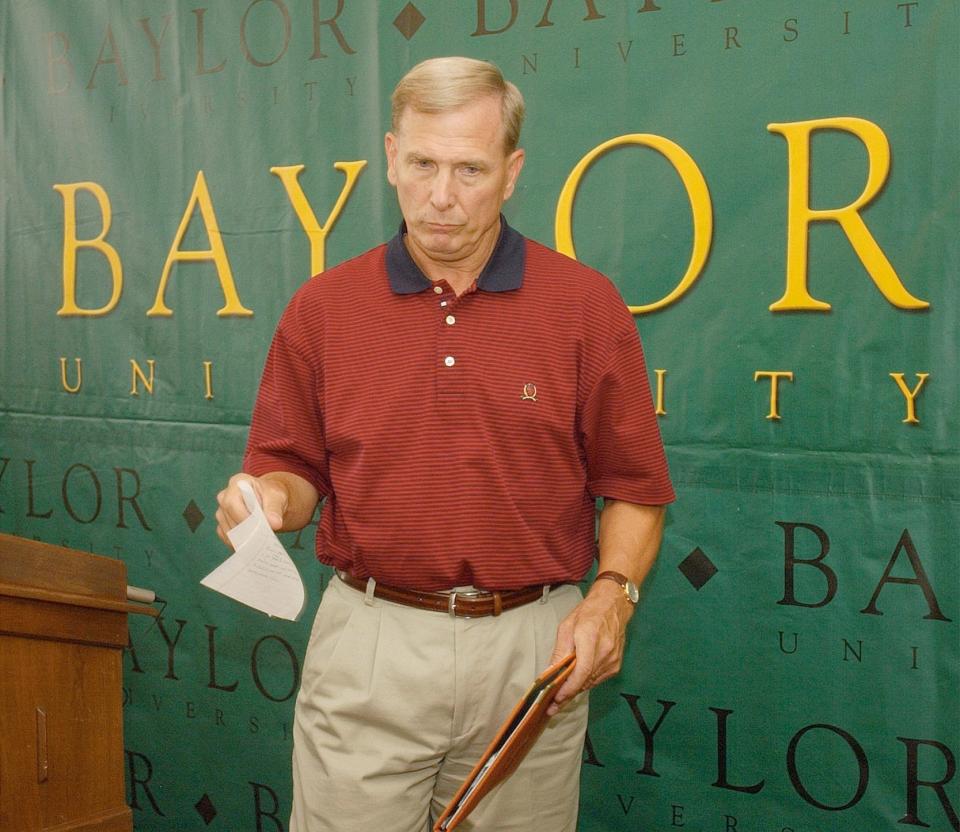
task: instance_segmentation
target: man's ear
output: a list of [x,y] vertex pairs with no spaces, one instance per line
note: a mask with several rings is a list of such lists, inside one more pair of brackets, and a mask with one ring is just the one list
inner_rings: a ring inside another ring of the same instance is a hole
[[525,152],[522,148],[518,148],[509,155],[507,162],[508,176],[506,185],[504,189],[503,200],[506,201],[512,195],[517,180],[525,160]]
[[387,176],[388,182],[395,187],[397,183],[396,168],[396,160],[398,151],[396,136],[391,132],[386,132],[384,140],[385,153],[387,162]]

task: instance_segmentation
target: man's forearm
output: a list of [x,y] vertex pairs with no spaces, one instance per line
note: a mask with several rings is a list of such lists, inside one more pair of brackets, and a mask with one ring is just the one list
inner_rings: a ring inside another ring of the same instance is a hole
[[[580,692],[596,685],[618,672],[622,663],[627,625],[634,611],[634,605],[615,581],[601,580],[594,583],[584,600],[561,622],[551,661],[556,661],[572,652],[577,653],[577,665],[558,693],[548,712],[555,713],[563,702]],[[639,587],[654,563],[661,541],[665,511],[662,506],[647,506],[607,499],[600,518],[599,557],[599,571],[617,571]]]
[[610,570],[620,572],[639,587],[656,559],[662,539],[665,511],[665,507],[641,505],[618,500],[607,500],[601,513],[599,535],[599,572]]

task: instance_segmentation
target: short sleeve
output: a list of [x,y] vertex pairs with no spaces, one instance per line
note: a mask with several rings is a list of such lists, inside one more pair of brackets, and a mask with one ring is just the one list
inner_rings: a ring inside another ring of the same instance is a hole
[[612,326],[606,331],[616,333],[616,340],[592,351],[597,357],[595,372],[590,375],[590,385],[580,408],[579,428],[587,467],[587,490],[593,498],[604,497],[646,505],[665,505],[675,499],[652,399],[641,343],[632,317],[617,295],[619,307],[610,314]]
[[321,407],[322,369],[316,356],[310,354],[306,344],[307,340],[298,319],[296,297],[284,314],[274,336],[266,361],[253,413],[243,467],[244,471],[256,476],[278,471],[293,473],[310,482],[323,497],[331,492]]

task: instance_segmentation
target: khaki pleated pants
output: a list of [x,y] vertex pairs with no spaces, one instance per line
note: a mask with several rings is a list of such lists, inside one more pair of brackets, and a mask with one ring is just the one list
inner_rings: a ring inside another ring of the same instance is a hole
[[[559,622],[582,599],[578,588],[570,584],[553,589],[546,598],[495,616],[469,619],[393,604],[350,588],[334,576],[323,596],[308,644],[295,716],[293,766],[293,804],[289,832],[426,832],[473,767],[498,728],[537,675],[548,666]],[[582,748],[587,716],[587,697],[582,694],[551,719],[544,733],[514,775],[485,798],[460,829],[464,832],[529,832],[534,829],[573,832],[576,828]]]

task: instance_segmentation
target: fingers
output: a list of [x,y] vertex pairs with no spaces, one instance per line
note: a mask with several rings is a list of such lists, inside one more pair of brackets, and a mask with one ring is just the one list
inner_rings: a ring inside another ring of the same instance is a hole
[[229,481],[226,487],[217,494],[218,509],[215,516],[217,521],[217,535],[228,547],[233,548],[226,534],[249,515],[238,486],[239,481],[254,479],[243,475],[234,475]]
[[554,652],[558,659],[575,651],[577,658],[576,664],[570,675],[557,692],[551,705],[548,709],[548,714],[552,715],[561,709],[565,703],[572,699],[579,693],[588,688],[588,681],[595,672],[595,641],[584,624],[577,619],[578,608],[562,622],[558,631],[557,647]]
[[588,680],[596,673],[595,662],[596,644],[582,628],[575,636],[575,647],[577,658],[577,664],[558,693],[556,699],[561,703],[570,699],[587,688]]
[[283,490],[268,482],[246,474],[237,474],[231,477],[226,487],[217,494],[218,509],[216,513],[217,527],[217,535],[228,547],[233,548],[226,533],[247,518],[250,514],[239,486],[240,481],[248,481],[262,507],[272,528],[278,529],[282,523],[283,509],[283,495],[276,492]]
[[616,675],[619,670],[619,665],[615,670],[609,671],[598,671],[589,675],[580,691],[590,690]]
[[571,652],[571,646],[577,657],[576,666],[557,693],[547,712],[551,715],[559,711],[563,705],[580,693],[595,687],[618,673],[621,666],[625,641],[624,629],[614,607],[591,600],[582,602],[560,625],[553,657],[554,661]]

